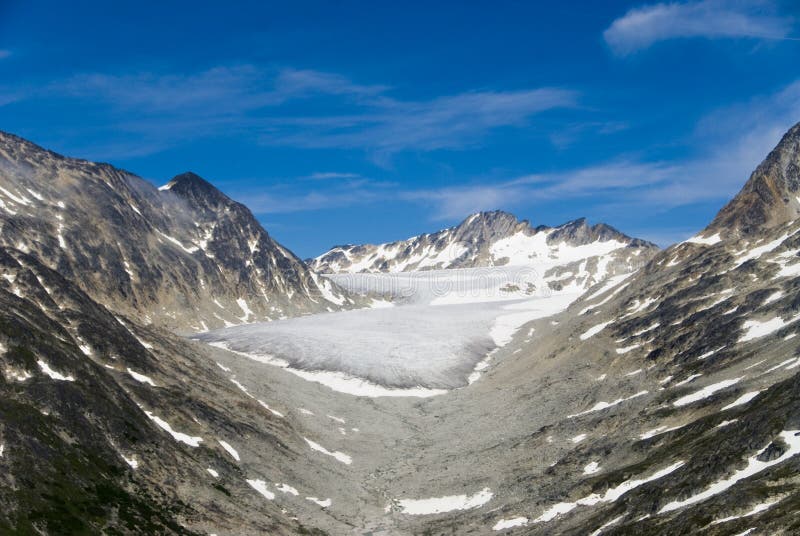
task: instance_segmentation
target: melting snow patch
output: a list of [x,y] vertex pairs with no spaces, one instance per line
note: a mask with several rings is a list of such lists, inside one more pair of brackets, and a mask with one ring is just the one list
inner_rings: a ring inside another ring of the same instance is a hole
[[603,410],[617,405],[623,402],[648,394],[648,391],[644,390],[637,393],[626,398],[620,398],[611,402],[606,402],[602,401],[597,403],[591,408],[582,412],[575,414],[566,416],[569,418],[585,415],[590,413]]
[[493,530],[498,531],[507,529],[526,525],[528,522],[528,518],[524,517],[518,517],[510,519],[501,519],[493,526]]
[[779,299],[784,295],[782,291],[778,290],[766,298],[762,305],[766,305],[778,300]]
[[331,506],[332,502],[330,498],[323,500],[319,499],[315,497],[306,497],[306,499],[310,501],[315,503],[323,508],[327,508]]
[[747,460],[749,464],[744,468],[736,471],[728,478],[715,482],[703,491],[684,500],[670,502],[658,512],[663,513],[679,509],[689,505],[704,501],[709,498],[725,491],[740,481],[775,465],[779,464],[800,453],[800,432],[796,430],[790,431],[783,431],[779,434],[782,440],[788,445],[788,449],[779,457],[768,461],[761,461],[757,458],[768,448],[769,444]]
[[345,464],[350,465],[352,462],[352,458],[348,455],[344,453],[337,451],[332,452],[326,449],[317,443],[306,438],[304,439],[307,443],[311,449],[317,451],[334,458],[338,461]]
[[244,312],[244,316],[240,318],[243,322],[247,322],[254,314],[250,309],[246,301],[239,297],[236,301],[241,310]]
[[249,479],[245,481],[254,489],[267,499],[270,500],[274,500],[275,494],[268,490],[266,482],[258,479],[254,480],[249,480]]
[[617,523],[622,520],[626,516],[623,514],[609,521],[590,534],[590,536],[599,536],[603,530]]
[[284,415],[280,412],[271,408],[271,407],[260,399],[256,401],[263,407],[269,411],[274,415],[278,417],[284,418]]
[[765,321],[751,320],[744,321],[743,327],[746,332],[740,337],[738,342],[745,342],[768,335],[797,320],[800,316],[796,316],[788,321],[784,321],[781,317],[776,317]]
[[606,327],[612,323],[613,323],[613,319],[612,321],[605,322],[594,326],[589,329],[580,335],[580,340],[586,340],[591,337],[595,335],[601,331]]
[[137,381],[141,383],[146,383],[153,387],[156,387],[156,385],[151,378],[145,375],[136,372],[129,368],[127,368],[127,371],[131,377],[132,377]]
[[217,478],[219,477],[219,473],[215,470],[212,468],[207,468],[207,472],[212,476],[215,478]]
[[750,392],[744,394],[730,404],[722,408],[721,411],[725,411],[732,408],[742,405],[746,404],[755,398],[762,391],[756,391]]
[[60,381],[67,381],[71,382],[74,381],[74,377],[71,375],[65,376],[52,369],[47,363],[40,359],[37,363],[42,372],[51,378]]
[[198,447],[201,441],[203,441],[201,437],[194,436],[190,436],[186,434],[174,431],[169,423],[154,415],[149,411],[145,411],[146,416],[154,421],[157,425],[170,434],[175,440],[186,444],[192,447]]
[[725,347],[723,346],[719,348],[718,349],[709,351],[697,357],[698,360],[703,360],[709,357],[723,348]]
[[737,378],[724,380],[714,384],[707,386],[700,390],[688,395],[682,397],[673,402],[673,406],[680,407],[702,400],[709,397],[718,391],[722,390],[738,383],[738,382],[744,378],[741,377]]
[[659,327],[661,323],[657,322],[650,326],[634,333],[633,336],[638,336],[649,332]]
[[678,387],[687,384],[691,382],[702,375],[702,373],[697,373],[689,376],[683,380],[679,382],[678,382],[672,387]]
[[300,495],[299,494],[298,490],[291,486],[287,484],[280,483],[276,483],[275,486],[278,491],[296,496]]
[[589,495],[575,502],[568,503],[566,502],[558,503],[546,510],[537,518],[532,522],[537,523],[548,522],[560,515],[568,513],[578,506],[592,506],[601,503],[614,502],[626,493],[631,490],[642,485],[661,478],[671,473],[684,465],[684,462],[680,461],[670,466],[658,471],[650,476],[642,479],[634,479],[625,481],[613,488],[609,488],[604,495],[594,494]]
[[425,499],[403,499],[396,501],[403,513],[411,515],[425,515],[436,514],[458,510],[465,510],[477,508],[485,504],[490,501],[493,495],[489,488],[484,489],[470,496],[464,494]]
[[627,347],[621,348],[616,349],[616,353],[621,355],[629,352],[640,347],[642,345],[637,343]]
[[718,243],[722,240],[719,233],[706,237],[703,237],[699,235],[696,235],[686,240],[686,243],[690,243],[704,245],[713,245]]
[[715,428],[721,428],[729,425],[739,420],[737,419],[733,419],[731,420],[725,420],[719,423]]
[[731,516],[723,518],[716,520],[711,523],[713,525],[719,524],[727,522],[745,517],[749,517],[760,513],[767,510],[780,501],[780,499],[776,500],[762,503],[756,505],[748,512],[738,516]]
[[216,362],[216,365],[221,369],[226,372],[230,372],[232,370],[218,362]]
[[219,444],[234,458],[237,462],[240,461],[240,457],[237,451],[228,443],[222,440],[218,440]]
[[598,462],[593,461],[589,463],[584,467],[583,472],[584,475],[589,475],[594,474],[600,471],[600,466]]
[[237,386],[237,388],[247,395],[247,396],[251,398],[255,398],[252,394],[251,395],[245,386],[244,386],[234,378],[230,378],[232,379],[230,380],[233,384]]
[[647,431],[641,434],[639,437],[642,441],[671,431],[677,430],[683,427],[685,425],[680,425],[672,427],[668,427],[663,425]]
[[170,242],[184,250],[186,252],[191,254],[199,250],[199,248],[195,246],[188,248],[184,246],[182,242],[160,231],[157,231],[161,236],[165,238]]
[[135,458],[128,458],[123,455],[121,455],[124,461],[133,469],[139,468],[138,467],[139,463],[138,462]]
[[587,438],[587,434],[583,433],[578,435],[571,438],[570,441],[577,444]]

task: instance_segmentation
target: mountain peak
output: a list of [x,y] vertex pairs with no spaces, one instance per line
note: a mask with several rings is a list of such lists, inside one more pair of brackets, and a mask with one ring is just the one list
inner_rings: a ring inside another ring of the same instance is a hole
[[[215,210],[220,207],[227,207],[238,204],[227,196],[210,182],[190,170],[181,174],[177,175],[165,185],[159,188],[159,190],[171,192],[189,202],[195,207]],[[242,209],[246,208],[241,206]]]
[[756,169],[742,189],[717,215],[703,234],[719,233],[726,237],[731,236],[745,236],[757,233],[766,228],[771,228],[796,219],[800,216],[800,122],[786,132],[776,147]]

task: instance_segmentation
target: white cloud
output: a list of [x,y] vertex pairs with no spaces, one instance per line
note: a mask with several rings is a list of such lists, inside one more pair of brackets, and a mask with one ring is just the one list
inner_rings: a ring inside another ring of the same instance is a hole
[[710,39],[729,38],[786,39],[793,23],[790,18],[776,15],[770,3],[763,0],[702,0],[700,1],[659,3],[631,9],[623,16],[615,20],[603,34],[605,40],[616,54],[625,55],[647,48],[658,42],[678,38],[706,38]]
[[307,178],[313,180],[325,180],[348,179],[356,179],[361,177],[357,173],[343,172],[316,172],[311,174]]
[[[686,205],[713,202],[724,203],[739,191],[750,174],[791,126],[800,119],[800,79],[777,92],[714,111],[699,121],[694,131],[678,143],[684,145],[689,155],[668,160],[651,160],[639,155],[620,156],[613,160],[552,173],[538,173],[492,182],[479,179],[460,186],[416,189],[394,184],[369,181],[334,181],[335,186],[308,193],[290,190],[259,198],[256,210],[288,212],[397,201],[430,206],[432,220],[454,220],[480,210],[534,206],[546,203],[566,203],[576,200],[589,201],[596,211],[614,214],[628,212],[655,214]],[[691,235],[695,230],[680,228],[661,232],[651,229],[645,237],[662,244]]]
[[0,49],[0,60],[7,58],[11,56],[11,51],[6,49]]
[[[36,86],[15,93],[15,99],[72,98],[100,103],[108,107],[102,127],[113,131],[114,155],[122,155],[127,145],[134,154],[140,154],[143,142],[159,144],[165,149],[183,141],[227,133],[246,134],[266,145],[306,148],[343,148],[365,150],[377,158],[407,150],[463,149],[480,143],[494,128],[527,126],[533,116],[547,110],[576,106],[577,93],[566,89],[550,87],[509,91],[471,91],[423,100],[403,100],[390,96],[388,86],[359,84],[339,74],[287,68],[277,71],[246,64],[218,67],[194,73],[162,74],[148,72],[131,74],[86,73]],[[346,110],[345,114],[305,115],[297,107],[283,106],[301,99],[326,99],[323,106],[313,109]],[[102,157],[96,148],[91,148],[92,156]]]
[[514,91],[478,91],[440,97],[425,101],[404,101],[383,96],[363,101],[359,110],[344,116],[293,117],[271,120],[271,131],[262,137],[262,143],[310,148],[355,148],[390,154],[405,150],[461,149],[479,143],[492,129],[511,126],[521,127],[528,124],[532,116],[551,109],[574,107],[577,101],[577,93],[561,88],[540,88]]

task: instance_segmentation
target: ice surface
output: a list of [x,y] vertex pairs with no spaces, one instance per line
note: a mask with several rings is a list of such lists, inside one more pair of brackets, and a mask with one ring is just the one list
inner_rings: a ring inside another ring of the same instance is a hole
[[459,273],[346,274],[335,281],[357,291],[369,290],[402,297],[401,305],[389,308],[374,308],[312,315],[279,321],[236,326],[194,335],[199,340],[232,350],[262,363],[284,367],[307,380],[316,381],[336,390],[360,396],[432,396],[450,389],[466,386],[477,365],[494,349],[508,343],[522,324],[563,311],[579,294],[571,293],[525,295],[514,291],[510,295],[498,287],[515,281],[511,288],[521,288],[529,275],[523,266],[494,272],[481,269],[449,271]]

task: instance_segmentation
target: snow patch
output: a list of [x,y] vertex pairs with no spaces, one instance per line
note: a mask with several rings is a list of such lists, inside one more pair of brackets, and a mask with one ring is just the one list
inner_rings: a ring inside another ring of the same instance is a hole
[[334,458],[338,461],[347,465],[350,465],[352,462],[352,457],[344,453],[337,451],[330,451],[325,448],[319,444],[305,437],[304,439],[311,449],[317,451]]
[[75,381],[74,377],[71,375],[66,376],[52,369],[47,363],[42,360],[38,360],[37,364],[42,372],[54,380],[71,382]]
[[409,515],[427,515],[436,514],[458,510],[465,510],[477,508],[492,500],[493,494],[489,488],[486,488],[474,494],[469,496],[465,494],[423,499],[402,499],[396,501],[402,512]]
[[769,444],[747,460],[747,466],[734,472],[731,476],[713,483],[703,491],[691,496],[687,499],[670,502],[660,510],[659,514],[676,510],[686,506],[702,502],[714,496],[727,490],[741,480],[748,478],[770,467],[784,462],[800,453],[800,431],[796,430],[781,431],[779,436],[789,448],[779,457],[768,461],[761,461],[757,458],[768,448]]
[[218,440],[219,444],[234,458],[237,462],[240,461],[240,457],[238,453],[230,444],[225,441],[221,440]]
[[673,402],[673,406],[680,407],[691,404],[709,397],[719,391],[727,388],[736,384],[744,378],[740,377],[721,381],[705,387],[700,390],[688,395],[682,397]]
[[204,440],[200,437],[192,436],[173,430],[170,424],[149,411],[145,411],[145,414],[161,428],[170,434],[176,441],[184,443],[192,447],[199,447],[199,444]]

